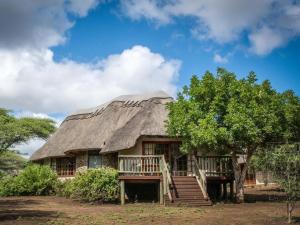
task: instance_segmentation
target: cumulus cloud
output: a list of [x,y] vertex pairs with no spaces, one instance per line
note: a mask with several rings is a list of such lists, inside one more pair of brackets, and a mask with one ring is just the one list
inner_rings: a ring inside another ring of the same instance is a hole
[[41,1],[31,0],[25,0],[20,2],[19,0],[2,0],[0,3],[0,48],[4,48],[8,49],[15,48],[40,48],[54,46],[63,43],[66,39],[64,35],[66,30],[72,27],[74,22],[70,20],[68,15],[71,13],[77,16],[85,16],[89,10],[97,5],[99,1],[97,0],[84,0],[86,1],[70,0],[66,1],[60,0],[45,0]]
[[228,60],[226,56],[221,56],[221,55],[216,53],[215,55],[214,53],[214,58],[213,59],[215,63],[217,63],[224,64],[228,62]]
[[227,43],[240,40],[245,32],[248,36],[250,44],[249,48],[254,54],[263,55],[270,53],[274,49],[283,45],[291,39],[300,35],[300,2],[291,0],[284,1],[276,0],[225,0],[227,1],[212,0],[208,1],[204,0],[169,0],[165,1],[151,0],[122,0],[122,11],[131,18],[136,19],[147,18],[161,25],[174,22],[173,18],[182,17],[191,17],[195,19],[196,25],[190,29],[193,36],[201,40],[206,39],[213,40],[218,43]]
[[180,67],[180,62],[176,60],[167,60],[162,55],[152,52],[147,47],[139,46],[135,46],[118,54],[111,55],[104,59],[93,64],[81,63],[76,62],[66,59],[60,62],[53,61],[53,52],[48,49],[43,51],[29,52],[24,50],[20,51],[0,51],[0,66],[1,70],[0,79],[0,101],[4,107],[15,109],[25,109],[34,112],[42,112],[46,113],[55,112],[68,112],[87,107],[96,106],[112,98],[122,94],[135,93],[139,93],[161,89],[173,95],[176,89],[174,82],[178,74]]
[[[111,54],[105,58],[92,63],[83,63],[74,61],[67,58],[59,61],[54,61],[54,53],[50,48],[66,42],[66,33],[74,24],[76,18],[86,16],[90,10],[94,8],[100,3],[107,1],[93,0],[45,0],[41,1],[29,0],[20,1],[16,0],[2,0],[0,6],[0,106],[18,111],[15,115],[19,117],[28,116],[54,119],[59,126],[62,119],[48,116],[52,112],[57,112],[62,115],[83,108],[96,106],[119,95],[148,92],[160,89],[174,95],[176,91],[175,83],[180,67],[180,61],[164,58],[161,54],[153,52],[145,46],[134,46],[117,54]],[[45,142],[41,140],[32,140],[24,145],[16,146],[17,149],[30,154]],[[154,12],[153,17],[159,17]]]

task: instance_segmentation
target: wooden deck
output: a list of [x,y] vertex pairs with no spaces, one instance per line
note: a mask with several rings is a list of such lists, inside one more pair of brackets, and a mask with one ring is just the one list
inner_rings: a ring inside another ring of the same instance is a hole
[[[200,156],[192,156],[189,163],[190,170],[189,173],[181,173],[186,176],[171,176],[170,174],[169,167],[165,160],[164,155],[119,155],[119,177],[121,188],[121,203],[125,204],[125,183],[159,183],[160,201],[161,204],[165,203],[173,203],[176,201],[180,203],[184,202],[188,204],[189,202],[206,205],[211,205],[207,189],[209,184],[218,184],[227,197],[226,186],[230,183],[230,193],[232,196],[233,179],[234,181],[232,166],[230,157],[226,156],[217,157],[215,156],[204,157]],[[193,191],[196,193],[200,192],[201,194],[195,194],[194,197],[188,193],[192,190],[188,190],[191,184],[193,187]],[[179,197],[173,193],[178,187],[183,197]],[[188,198],[193,198],[191,202]]]

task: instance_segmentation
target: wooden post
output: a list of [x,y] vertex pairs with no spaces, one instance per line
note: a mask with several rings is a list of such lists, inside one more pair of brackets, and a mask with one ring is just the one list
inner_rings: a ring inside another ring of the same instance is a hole
[[124,205],[125,203],[125,181],[124,180],[120,180],[120,195],[121,205]]
[[160,197],[159,201],[160,199],[160,204],[163,204],[164,203],[163,198],[164,198],[163,189],[163,182],[164,181],[160,180],[160,188],[159,189],[160,193]]
[[223,183],[223,197],[224,201],[227,201],[227,182]]
[[234,188],[233,181],[231,181],[230,184],[230,195],[231,201],[233,201],[234,195],[234,190],[233,192]]

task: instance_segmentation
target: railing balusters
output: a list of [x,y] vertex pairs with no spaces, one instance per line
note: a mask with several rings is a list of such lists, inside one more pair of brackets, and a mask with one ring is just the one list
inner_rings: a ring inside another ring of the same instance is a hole
[[196,160],[200,169],[206,172],[207,176],[232,176],[233,172],[231,158],[230,156],[196,156]]
[[155,174],[158,175],[162,172],[161,171],[160,165],[161,157],[160,155],[134,156],[136,155],[130,156],[124,155],[120,155],[119,158],[119,172],[121,173],[135,175],[151,175]]

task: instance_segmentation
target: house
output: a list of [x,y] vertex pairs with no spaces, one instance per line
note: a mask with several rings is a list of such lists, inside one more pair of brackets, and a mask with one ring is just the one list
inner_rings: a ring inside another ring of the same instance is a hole
[[61,178],[72,177],[77,171],[104,166],[112,167],[118,169],[121,189],[121,203],[124,204],[126,198],[130,201],[141,200],[159,201],[161,204],[188,205],[196,206],[201,205],[210,205],[212,196],[221,196],[227,198],[227,190],[230,185],[231,198],[233,194],[233,176],[231,159],[227,156],[207,156],[201,155],[201,151],[197,151],[187,154],[182,154],[179,149],[181,144],[180,139],[171,137],[166,133],[165,122],[169,113],[165,105],[175,100],[162,91],[154,93],[150,93],[142,95],[126,95],[118,97],[98,107],[79,111],[67,116],[59,128],[40,149],[32,155],[31,160],[38,163],[50,165]]

